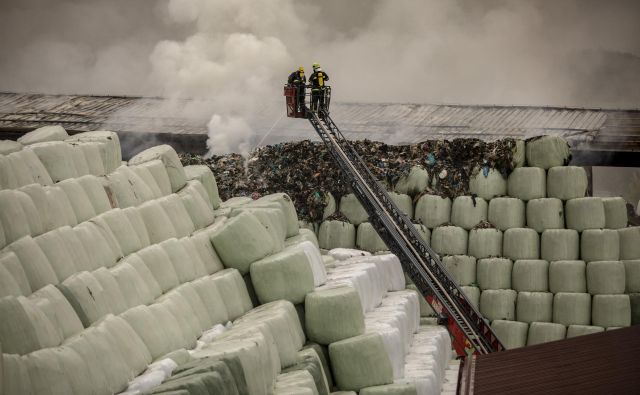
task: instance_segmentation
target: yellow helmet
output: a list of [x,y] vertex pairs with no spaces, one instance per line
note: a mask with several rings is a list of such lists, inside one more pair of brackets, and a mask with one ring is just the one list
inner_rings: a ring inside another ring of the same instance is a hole
[[299,71],[304,73],[304,68],[305,67],[301,66],[299,67]]
[[320,68],[320,67],[319,63],[313,63],[312,67],[313,67],[314,70],[318,68]]

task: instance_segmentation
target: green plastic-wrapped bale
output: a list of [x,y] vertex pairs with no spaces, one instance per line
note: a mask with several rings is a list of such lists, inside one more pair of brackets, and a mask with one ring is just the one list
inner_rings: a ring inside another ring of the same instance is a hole
[[339,341],[329,345],[329,353],[333,372],[337,387],[341,390],[353,390],[358,391],[363,388],[378,385],[389,384],[393,383],[393,369],[388,355],[385,349],[381,335],[373,332]]
[[537,322],[551,322],[553,310],[552,308],[554,295],[547,292],[519,292],[517,297],[516,308],[516,317],[517,321],[526,323]]
[[582,232],[581,237],[581,259],[587,262],[596,261],[614,261],[619,259],[620,255],[619,246],[620,248],[619,238],[619,234],[616,230],[606,229],[587,229]]
[[402,194],[394,192],[388,192],[391,199],[398,207],[398,208],[410,218],[413,218],[414,210],[413,206],[413,202],[410,196],[406,194]]
[[620,259],[625,260],[629,260],[640,259],[640,226],[633,227],[629,227],[621,229],[618,229],[620,245]]
[[365,328],[363,311],[359,296],[356,289],[345,286],[336,288],[322,289],[307,294],[305,300],[305,321],[306,333],[311,341],[325,345],[351,337],[363,334]]
[[511,260],[504,258],[485,258],[477,261],[477,281],[479,288],[483,290],[494,289],[510,289],[512,282],[512,272],[513,264]]
[[592,302],[592,321],[593,325],[604,327],[626,327],[631,325],[631,308],[629,295],[594,295]]
[[284,370],[283,373],[298,370],[305,370],[310,373],[314,381],[317,391],[319,395],[329,395],[330,389],[321,359],[319,355],[314,348],[305,348],[298,352],[298,360],[297,364]]
[[368,215],[363,207],[359,201],[354,194],[347,194],[342,197],[340,201],[340,211],[346,216],[351,224],[358,225],[368,220]]
[[209,276],[214,281],[223,300],[227,311],[229,320],[234,320],[246,312],[253,308],[246,286],[242,277],[237,269],[226,269]]
[[476,168],[475,173],[469,180],[469,192],[487,201],[498,196],[502,196],[507,194],[507,182],[500,172],[497,170],[492,168],[485,174],[483,170]]
[[523,347],[526,345],[528,329],[529,325],[527,323],[515,321],[498,320],[494,320],[491,324],[493,331],[507,349],[511,349]]
[[284,372],[277,377],[275,384],[275,390],[274,394],[279,394],[283,395],[285,394],[292,395],[296,394],[301,395],[318,395],[318,391],[314,381],[314,378],[308,370],[292,370],[294,371]]
[[11,354],[25,354],[46,347],[54,347],[60,344],[62,339],[60,332],[55,328],[47,317],[36,305],[33,301],[21,296],[15,297],[9,296],[4,298],[0,299],[0,315],[6,319],[0,320],[0,344],[2,342],[3,352]]
[[432,234],[431,243],[432,248],[438,253],[442,255],[466,255],[467,253],[468,232],[463,228],[455,226],[439,226],[433,230]]
[[427,171],[421,167],[417,166],[413,166],[410,171],[408,175],[401,177],[398,181],[395,186],[395,190],[397,193],[406,194],[411,196],[415,196],[425,190],[429,183],[429,175]]
[[604,206],[605,212],[605,227],[608,229],[619,229],[627,227],[628,220],[626,202],[624,198],[618,197],[610,197],[608,198],[602,198]]
[[471,229],[482,221],[487,219],[487,215],[488,207],[487,202],[483,199],[478,197],[464,196],[458,196],[453,202],[451,213],[451,222],[456,226],[458,226],[467,230]]
[[374,253],[375,252],[384,251],[389,249],[384,242],[377,233],[373,226],[368,222],[364,222],[357,226],[357,231],[356,246],[360,249]]
[[286,231],[286,219],[282,210],[265,207],[242,207],[233,209],[230,216],[233,217],[245,211],[249,212],[255,216],[264,227],[272,239],[273,251],[270,253],[276,253],[281,251],[285,247]]
[[580,255],[580,237],[577,231],[572,229],[546,229],[541,236],[541,258],[550,262],[566,260],[577,260]]
[[553,322],[562,324],[566,326],[573,325],[589,325],[591,322],[591,295],[586,293],[566,293],[563,292],[555,294],[553,304]]
[[531,139],[526,142],[526,158],[529,166],[538,167],[544,169],[548,169],[557,166],[566,166],[569,162],[571,158],[571,154],[569,145],[565,139],[559,136],[542,136]]
[[527,211],[527,227],[534,229],[539,233],[541,233],[547,229],[563,229],[565,221],[562,201],[555,198],[541,198],[530,200],[527,204],[526,213]]
[[26,236],[9,245],[7,249],[14,253],[22,267],[28,281],[31,290],[37,290],[49,284],[57,284],[58,280],[55,272],[51,266],[46,256],[35,241],[30,236]]
[[583,197],[585,198],[580,198],[568,200],[565,207],[566,227],[570,229],[574,229],[581,231],[588,229],[601,229],[605,227],[606,223],[604,206],[601,198],[591,197]]
[[525,204],[521,199],[508,197],[499,197],[490,199],[488,209],[488,221],[499,229],[503,231],[510,228],[521,228],[525,226]]
[[184,169],[176,152],[170,145],[159,145],[145,150],[137,154],[129,160],[129,165],[137,165],[159,159],[163,162],[170,180],[172,192],[176,192],[182,188],[186,183],[186,177]]
[[299,233],[299,226],[297,213],[294,205],[290,197],[285,193],[277,193],[264,196],[251,204],[259,205],[265,203],[277,203],[281,206],[286,218],[286,237],[293,237]]
[[538,234],[534,229],[526,228],[512,228],[504,232],[503,237],[503,256],[512,260],[527,259],[538,259],[540,252],[540,238]]
[[476,259],[474,256],[458,255],[451,256],[446,256],[442,258],[442,263],[450,274],[455,282],[459,285],[470,285],[476,282]]
[[297,244],[304,241],[308,241],[312,242],[315,246],[319,248],[319,244],[318,239],[316,235],[313,230],[309,229],[301,228],[299,232],[299,235],[287,238],[285,241],[285,247],[289,247],[289,246]]
[[572,260],[574,261],[559,261],[551,262],[549,266],[549,290],[553,293],[565,292],[576,293],[585,293],[587,289],[586,282],[586,265],[584,261]]
[[546,174],[545,170],[537,167],[521,167],[513,170],[508,179],[508,195],[512,197],[520,199],[524,201],[546,197]]
[[626,284],[625,293],[635,293],[640,292],[640,258],[635,260],[626,260],[622,262],[625,266],[625,276]]
[[586,268],[588,292],[593,295],[608,294],[620,294],[624,293],[625,287],[625,267],[623,263],[619,261],[594,261],[588,263]]
[[[460,286],[461,289],[471,304],[477,309],[479,308],[480,298],[481,293],[480,289],[476,286]],[[425,298],[421,298],[422,301]]]
[[303,250],[290,247],[281,252],[254,262],[251,266],[250,270],[252,282],[257,295],[261,303],[265,303],[281,299],[287,300],[295,304],[303,302],[307,293],[313,291],[314,287],[314,282],[312,269],[307,257]]
[[469,233],[468,250],[468,254],[479,259],[491,257],[497,257],[502,255],[503,233],[499,229],[491,228],[481,228],[477,229],[472,229]]
[[604,332],[604,328],[596,326],[582,325],[570,325],[567,329],[566,337],[569,338],[586,335],[591,334]]
[[199,180],[204,187],[208,195],[210,203],[213,209],[219,208],[221,201],[219,196],[217,184],[213,173],[209,167],[205,165],[191,165],[184,167],[185,175],[188,180]]
[[390,384],[388,385],[376,386],[364,388],[358,393],[361,395],[417,395],[416,384]]
[[356,244],[356,229],[353,224],[346,222],[334,220],[330,220],[328,221],[323,221],[319,228],[318,240],[320,248],[328,250],[336,248],[355,248]]
[[515,320],[516,312],[516,300],[517,294],[515,291],[508,289],[503,289],[499,290],[483,290],[480,296],[480,303],[479,305],[481,314],[490,321],[497,320]]
[[431,231],[425,225],[421,224],[414,223],[414,226],[418,233],[420,235],[427,245],[430,245],[431,233]]
[[450,222],[451,210],[452,203],[450,198],[444,198],[437,195],[433,195],[425,194],[419,198],[415,208],[415,219],[419,221],[426,226],[431,229],[435,228],[443,224]]
[[551,198],[557,198],[562,200],[566,200],[584,197],[587,191],[588,181],[586,172],[583,167],[571,166],[557,166],[549,169],[547,175],[547,196]]
[[518,260],[514,262],[512,273],[512,288],[519,292],[527,291],[530,292],[548,292],[548,271],[549,263],[545,260]]
[[530,324],[527,341],[527,346],[532,345],[555,341],[564,339],[566,334],[566,327],[560,324],[543,322],[535,322]]

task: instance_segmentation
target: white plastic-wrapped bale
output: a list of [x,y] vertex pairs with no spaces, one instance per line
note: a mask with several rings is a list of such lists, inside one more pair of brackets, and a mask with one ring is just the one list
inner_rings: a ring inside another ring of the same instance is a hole
[[527,346],[565,339],[566,327],[562,324],[543,322],[535,322],[530,324],[528,333]]
[[539,322],[551,322],[553,310],[552,308],[554,295],[547,292],[518,292],[516,307],[516,317],[517,321],[526,323]]
[[368,222],[364,222],[357,226],[357,233],[356,244],[357,248],[371,252],[376,252],[388,250],[388,248],[384,242],[377,233],[373,226]]
[[444,198],[437,195],[433,195],[425,194],[419,198],[415,208],[415,219],[420,221],[427,227],[432,229],[446,223],[450,223],[451,209],[452,204],[450,198]]
[[274,250],[273,241],[264,227],[254,215],[248,212],[244,212],[228,220],[211,234],[211,241],[225,266],[238,269],[242,274],[246,274],[249,270],[249,266],[254,262],[265,257]]
[[89,166],[85,157],[83,150],[78,146],[72,143],[68,143],[71,149],[70,152],[72,155],[72,159],[78,176],[82,176],[85,175],[90,174]]
[[356,245],[356,229],[354,225],[350,223],[336,220],[330,220],[328,221],[323,221],[319,228],[318,240],[320,248],[331,250],[335,248],[354,248]]
[[238,196],[236,197],[232,197],[225,201],[221,203],[221,209],[224,208],[235,208],[247,205],[253,202],[253,200],[251,197],[243,196]]
[[120,209],[114,209],[100,215],[93,220],[98,224],[101,220],[109,228],[115,237],[122,252],[125,256],[135,252],[142,248],[142,243],[133,226],[124,211]]
[[0,155],[7,155],[14,152],[17,152],[23,149],[23,145],[20,143],[16,141],[10,140],[0,140]]
[[16,179],[8,183],[7,188],[16,188],[22,186],[31,184],[35,182],[35,181],[27,166],[25,164],[23,158],[23,152],[22,151],[10,154],[6,158],[8,161],[12,174],[13,175],[9,177]]
[[41,218],[38,210],[36,207],[34,202],[29,195],[21,191],[14,191],[14,196],[18,201],[22,207],[25,214],[26,220],[29,227],[30,235],[35,236],[41,234],[45,231],[43,218]]
[[171,291],[179,294],[183,297],[194,312],[199,324],[199,329],[200,333],[212,328],[214,324],[210,315],[203,301],[194,287],[191,282],[188,282],[183,284]]
[[40,310],[44,312],[53,326],[59,333],[61,339],[67,339],[81,332],[84,328],[80,320],[72,307],[59,289],[52,285],[47,285],[34,293],[28,297]]
[[0,155],[0,189],[14,189],[19,187],[17,180],[16,175],[13,169],[13,165],[6,155]]
[[358,394],[365,395],[418,395],[416,383],[399,383],[395,384],[368,387],[361,390]]
[[484,168],[482,169],[476,168],[469,181],[469,192],[487,201],[498,196],[502,196],[507,194],[507,181],[498,170],[491,168]]
[[152,359],[148,349],[142,340],[128,323],[123,318],[111,315],[107,315],[97,326],[98,329],[102,328],[109,333],[114,340],[116,349],[122,357],[128,370],[128,374],[130,378],[135,377],[146,369],[147,365],[151,363]]
[[498,257],[502,255],[503,233],[499,229],[491,228],[482,228],[478,229],[473,229],[469,232],[468,249],[468,254],[479,259],[491,257]]
[[593,295],[608,294],[620,294],[624,293],[625,287],[625,267],[623,263],[619,261],[594,261],[588,263],[586,267],[587,281],[587,288],[589,293]]
[[185,237],[179,240],[179,242],[183,246],[187,253],[189,262],[193,268],[194,272],[194,279],[200,278],[208,275],[208,269],[204,262],[202,258],[202,252],[197,251],[202,247],[194,241],[192,237]]
[[[35,207],[36,212],[42,223],[42,231],[45,232],[55,229],[57,225],[61,226],[64,222],[57,214],[59,224],[54,224],[53,221],[54,214],[50,212],[49,203],[47,197],[45,188],[39,184],[31,184],[20,188],[16,190],[27,194],[30,198]],[[0,228],[0,245],[3,245],[4,231]],[[35,212],[30,214],[35,216]]]
[[51,178],[54,183],[61,181],[65,179],[79,177],[72,158],[71,146],[65,142],[57,141],[55,142],[49,142],[37,143],[30,146],[27,148],[34,151],[46,169]]
[[76,179],[68,179],[60,182],[56,185],[64,191],[72,206],[78,222],[83,222],[96,216],[96,212],[87,193],[86,193],[84,189]]
[[504,258],[486,258],[477,261],[477,283],[481,290],[494,289],[511,289],[512,271],[513,264],[511,260]]
[[50,214],[50,218],[55,228],[66,225],[73,226],[77,225],[78,221],[72,205],[67,196],[61,188],[57,186],[49,186],[44,190],[49,204]]
[[625,274],[626,284],[625,293],[636,293],[640,292],[640,258],[635,260],[626,260],[622,262],[625,266]]
[[[12,251],[4,251],[0,253],[0,265],[6,270],[3,276],[3,280],[12,284],[12,292],[9,292],[9,288],[2,288],[4,289],[2,297],[11,295],[16,296],[24,295],[25,296],[29,295],[32,291],[26,274],[17,256]],[[17,286],[17,291],[14,287]]]
[[548,273],[549,263],[545,260],[518,260],[513,263],[512,278],[512,288],[519,292],[527,291],[530,292],[548,292]]
[[605,227],[608,229],[619,229],[627,227],[628,220],[626,202],[624,198],[618,197],[610,197],[608,198],[602,198],[603,203],[605,211]]
[[26,213],[20,201],[16,196],[17,192],[12,190],[2,190],[0,193],[0,224],[3,230],[4,240],[3,246],[11,243],[31,233]]
[[487,215],[488,207],[487,202],[483,199],[478,197],[464,196],[460,196],[454,199],[451,212],[451,222],[456,226],[458,226],[467,230],[471,229],[480,222],[487,219]]
[[414,226],[416,230],[421,237],[427,245],[430,245],[431,233],[431,231],[425,225],[421,224],[415,224],[414,222]]
[[525,201],[542,198],[546,197],[546,175],[545,170],[537,167],[521,167],[513,170],[508,178],[508,195]]
[[47,259],[54,271],[59,282],[64,281],[65,279],[79,271],[75,265],[70,253],[63,241],[58,230],[54,230],[34,238],[34,240],[38,245],[47,258]]
[[517,292],[509,289],[501,289],[499,290],[483,290],[480,296],[480,311],[482,315],[490,321],[497,320],[515,320],[515,312]]
[[205,188],[209,197],[209,200],[213,209],[219,208],[221,201],[219,196],[217,184],[213,173],[209,167],[205,165],[190,165],[184,167],[185,175],[188,180],[199,180]]
[[306,294],[310,292],[314,289],[314,282],[313,273],[306,254],[300,249],[289,247],[283,251],[254,262],[250,266],[251,279],[257,296],[261,303],[265,303],[281,299],[287,300],[295,304],[303,302]]
[[527,204],[526,212],[527,214],[527,227],[535,229],[537,232],[541,233],[547,229],[564,229],[565,223],[563,205],[561,200],[554,198],[531,199]]
[[[6,260],[11,259],[17,261],[17,257],[12,253],[11,253],[0,256],[0,298],[7,296],[21,296],[25,295],[20,286],[12,274],[4,265]],[[9,259],[9,255],[11,256]],[[28,281],[27,284],[28,287]]]
[[212,231],[205,231],[196,233],[190,237],[204,265],[207,272],[211,274],[224,269],[222,262],[210,241],[210,235],[215,229],[210,230]]
[[555,293],[553,304],[553,322],[567,326],[572,325],[589,325],[591,322],[591,295],[587,293],[569,293],[561,292],[556,294]]
[[161,288],[162,292],[166,292],[174,288],[180,284],[178,277],[170,258],[164,249],[158,245],[152,245],[141,250],[136,253],[143,261]]
[[[480,298],[481,293],[480,288],[479,288],[475,286],[461,286],[460,288],[473,306],[477,309],[479,308]],[[425,298],[420,298],[423,299]]]
[[351,224],[358,225],[368,220],[368,215],[353,193],[342,196],[340,200],[339,210],[346,216]]
[[253,307],[244,282],[238,270],[234,269],[225,269],[210,276],[214,281],[224,301],[228,314],[230,320],[234,320],[249,310]]
[[122,161],[120,142],[117,134],[110,131],[92,131],[90,132],[79,133],[70,137],[67,141],[76,142],[74,141],[87,142],[100,142],[101,154],[106,174],[113,172],[116,168],[120,166]]
[[127,308],[131,308],[143,304],[148,304],[153,302],[154,298],[151,292],[137,270],[127,262],[124,262],[110,269],[110,270],[114,278],[118,284],[120,290],[127,304]]
[[134,191],[130,183],[129,170],[126,166],[121,166],[110,174],[106,176],[107,185],[110,192],[115,199],[117,206],[121,208],[130,207],[134,207],[144,202]]
[[130,166],[129,169],[145,182],[144,183],[148,188],[152,195],[154,199],[164,196],[154,177],[148,167],[142,166]]
[[143,167],[147,169],[151,174],[155,180],[162,195],[164,196],[168,195],[172,193],[171,180],[170,182],[169,176],[165,167],[161,160],[153,160],[134,166],[135,167]]
[[296,370],[289,372],[280,374],[277,379],[275,385],[275,394],[282,395],[319,395],[312,375],[306,370]]
[[413,166],[410,171],[408,175],[401,177],[396,184],[394,189],[397,193],[406,194],[412,196],[416,195],[420,193],[425,190],[429,183],[429,175],[427,171],[421,167],[417,166]]
[[233,209],[229,217],[233,217],[245,211],[254,215],[263,226],[271,238],[271,243],[273,250],[269,252],[271,254],[280,252],[285,246],[286,225],[284,215],[280,210],[263,207],[243,207],[241,208]]
[[541,258],[550,262],[557,261],[564,261],[577,260],[580,255],[580,237],[577,231],[572,229],[549,229],[544,231],[541,236]]
[[163,242],[158,245],[167,255],[178,278],[178,283],[182,284],[197,278],[197,271],[195,265],[185,247],[185,245],[174,238],[163,241]]
[[575,337],[591,334],[604,332],[604,328],[596,326],[584,325],[568,325],[567,331],[566,338],[570,338]]
[[592,302],[592,321],[593,325],[603,327],[626,327],[631,325],[631,308],[629,295],[594,295]]
[[95,176],[103,176],[107,174],[105,170],[104,164],[101,153],[104,149],[105,143],[97,142],[69,142],[69,144],[82,152],[84,156],[87,165],[88,173]]
[[587,262],[596,261],[615,261],[619,259],[620,253],[619,233],[615,230],[607,229],[587,229],[582,232],[581,237],[581,259]]
[[84,245],[72,228],[66,226],[57,229],[63,242],[69,252],[73,262],[78,271],[85,270],[92,270],[96,263],[90,262],[92,259],[91,250],[91,246]]
[[188,236],[195,231],[195,226],[191,220],[187,210],[179,196],[176,194],[172,194],[159,199],[158,201],[168,216],[178,237]]
[[601,198],[591,197],[586,197],[584,198],[580,198],[568,200],[565,207],[566,224],[568,229],[574,229],[581,231],[588,229],[601,229],[605,227],[606,223],[604,206]]
[[83,189],[90,201],[96,214],[97,215],[112,209],[109,199],[99,178],[92,175],[86,175],[75,180]]
[[146,226],[151,244],[156,244],[170,238],[178,236],[173,224],[166,212],[159,202],[157,200],[143,203],[138,209]]
[[62,126],[58,125],[54,125],[52,126],[45,126],[34,130],[27,133],[22,136],[17,140],[20,144],[25,145],[29,145],[37,143],[52,141],[62,141],[70,137]]
[[559,261],[551,262],[549,266],[549,290],[553,293],[565,292],[570,293],[585,293],[587,289],[586,274],[586,265],[584,261],[574,260],[567,261]]
[[557,198],[562,200],[566,200],[584,197],[586,193],[588,184],[587,175],[584,168],[575,166],[557,166],[549,169],[547,175],[547,196],[551,198]]
[[297,213],[293,202],[289,196],[285,193],[277,193],[265,196],[264,196],[257,200],[254,204],[259,204],[277,202],[281,206],[286,218],[287,230],[286,237],[291,237],[297,235],[299,232],[299,226]]
[[402,194],[394,192],[388,192],[391,199],[398,207],[398,208],[410,218],[413,218],[414,211],[413,206],[413,202],[410,196],[406,194]]
[[337,205],[334,196],[330,192],[326,192],[324,196],[324,201],[325,207],[323,211],[322,219],[324,220],[334,214],[337,210]]
[[629,227],[621,229],[618,229],[620,245],[620,259],[627,260],[640,259],[640,226],[636,226],[634,227]]
[[129,207],[122,210],[125,215],[131,224],[134,230],[140,241],[140,249],[148,246],[151,244],[149,235],[143,218],[138,208],[134,207]]
[[30,300],[22,296],[8,296],[0,299],[0,316],[5,317],[11,317],[11,319],[6,319],[0,320],[0,343],[2,343],[3,352],[9,354],[26,354],[39,349],[47,347],[54,347],[60,344],[63,340],[60,334],[52,324],[45,314]]
[[383,340],[379,334],[370,333],[335,342],[329,345],[329,353],[333,372],[337,387],[341,390],[359,390],[363,388],[378,385],[389,384],[393,383],[393,370],[388,355],[385,350]]
[[141,339],[149,351],[152,359],[158,358],[173,350],[170,348],[175,339],[167,338],[168,334],[165,329],[159,323],[156,316],[146,305],[139,305],[124,312],[121,316],[137,334]]
[[201,189],[206,195],[206,191],[204,191],[204,187],[198,181],[189,181],[186,187],[181,190],[179,194],[186,209],[196,229],[202,229],[214,222],[214,215],[209,203],[202,196],[198,191]]
[[165,144],[149,148],[137,154],[129,160],[129,165],[137,165],[158,159],[162,161],[166,169],[171,185],[172,192],[176,192],[182,188],[186,183],[186,177],[184,169],[176,152],[171,146]]
[[198,293],[208,311],[208,313],[214,325],[219,324],[224,324],[229,321],[229,314],[225,305],[223,297],[221,295],[215,280],[207,277],[205,278],[197,279],[192,283],[196,292]]
[[297,244],[303,241],[308,241],[314,244],[316,248],[319,248],[318,238],[313,230],[304,228],[301,228],[299,235],[288,238],[285,241],[285,247],[292,245]]
[[431,244],[432,248],[438,253],[444,255],[467,255],[468,232],[461,227],[453,226],[439,226],[432,231]]
[[56,275],[47,258],[38,245],[30,236],[25,236],[6,247],[15,254],[23,268],[31,289],[36,290],[50,284],[57,284],[58,280]]
[[566,166],[569,162],[571,158],[571,154],[569,145],[565,139],[559,136],[546,135],[546,136],[535,137],[526,142],[526,157],[528,165],[534,167],[539,167],[543,169],[548,169],[557,166]]
[[522,228],[525,224],[525,205],[523,201],[517,198],[501,197],[491,199],[488,208],[488,221],[501,230],[505,230],[511,228]]
[[476,282],[476,259],[474,256],[458,255],[454,255],[452,256],[446,256],[442,258],[442,262],[446,269],[451,275],[454,281],[459,285],[470,285]]
[[[305,300],[305,326],[307,335],[310,340],[324,345],[355,336],[363,334],[365,328],[363,311],[359,296],[354,288],[346,286],[319,290],[307,294]],[[329,321],[333,324],[328,325]]]
[[526,345],[528,329],[528,324],[523,322],[500,320],[494,320],[491,324],[493,331],[507,349],[511,349],[523,347]]
[[197,339],[199,338],[203,331],[199,328],[200,323],[196,314],[182,295],[176,292],[170,292],[161,296],[156,302],[158,304],[164,305],[167,310],[174,316],[180,328],[186,342],[184,347],[190,349],[195,347]]
[[528,259],[538,259],[540,252],[540,238],[538,234],[534,229],[526,228],[513,228],[505,231],[503,235],[503,256],[513,260]]

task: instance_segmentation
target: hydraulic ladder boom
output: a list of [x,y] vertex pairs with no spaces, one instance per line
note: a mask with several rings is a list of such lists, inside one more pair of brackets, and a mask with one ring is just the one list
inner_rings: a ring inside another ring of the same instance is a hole
[[374,177],[351,143],[346,139],[326,112],[315,113],[306,109],[308,119],[340,167],[346,180],[352,188],[354,193],[366,211],[373,226],[389,248],[400,259],[403,269],[408,275],[436,313],[444,319],[451,335],[454,348],[460,357],[471,353],[484,354],[505,349],[488,323],[466,297],[444,268],[439,257],[423,240],[408,217],[395,204],[382,186]]

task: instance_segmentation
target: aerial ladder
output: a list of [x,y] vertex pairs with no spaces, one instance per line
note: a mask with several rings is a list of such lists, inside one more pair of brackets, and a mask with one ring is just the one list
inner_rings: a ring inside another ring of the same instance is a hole
[[390,197],[385,189],[373,175],[352,144],[344,136],[328,114],[331,92],[330,87],[325,87],[323,104],[316,111],[312,111],[303,103],[297,103],[299,87],[285,86],[284,94],[286,98],[287,116],[295,118],[307,118],[323,142],[342,171],[343,176],[366,211],[372,225],[393,254],[399,258],[404,271],[408,275],[422,295],[439,317],[439,323],[446,325],[452,339],[452,344],[458,356],[462,357],[474,354],[486,354],[505,349],[486,320],[472,304],[444,267],[439,257],[422,238],[407,215],[402,212]]

